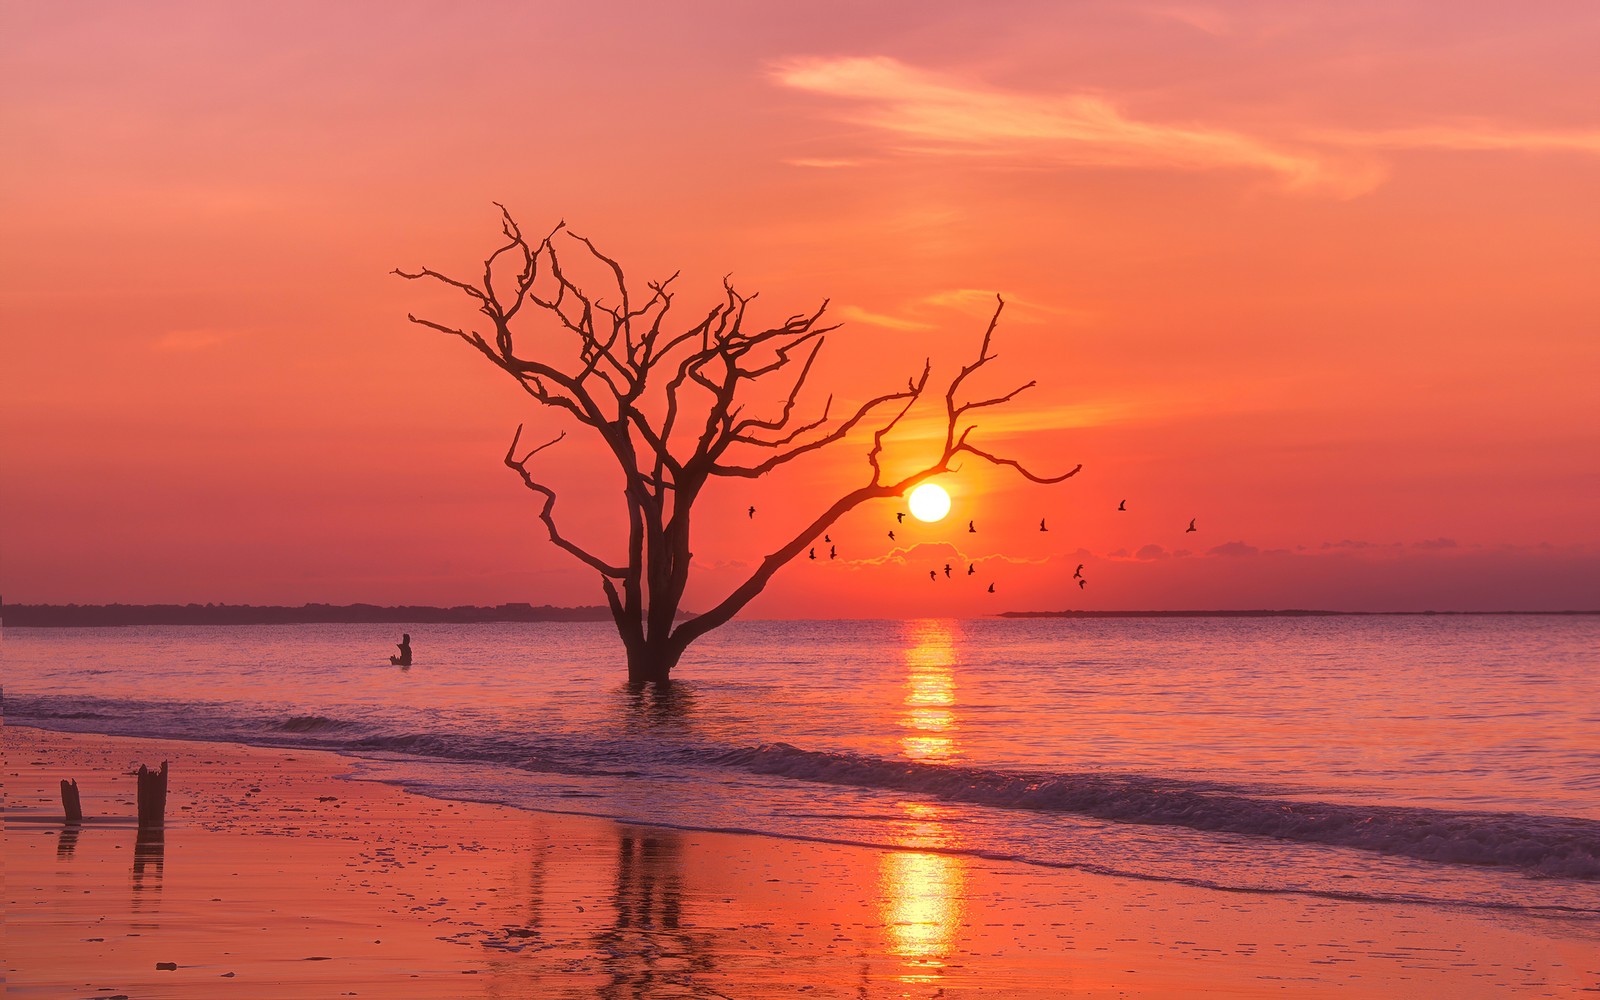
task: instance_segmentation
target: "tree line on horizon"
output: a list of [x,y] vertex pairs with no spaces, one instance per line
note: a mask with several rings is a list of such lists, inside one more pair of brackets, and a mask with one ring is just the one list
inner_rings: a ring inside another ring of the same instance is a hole
[[375,623],[392,624],[447,624],[611,621],[610,610],[602,606],[561,607],[513,602],[496,606],[384,606],[368,604],[337,605],[310,603],[296,607],[189,603],[185,604],[33,605],[6,605],[0,609],[0,624],[17,627],[81,627],[139,625],[347,624]]

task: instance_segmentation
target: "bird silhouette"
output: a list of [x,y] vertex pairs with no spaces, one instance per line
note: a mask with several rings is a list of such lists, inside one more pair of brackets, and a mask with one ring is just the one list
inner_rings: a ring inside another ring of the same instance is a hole
[[810,560],[814,560],[817,558],[815,549],[814,547],[810,549],[809,556]]
[[966,575],[975,575],[975,564],[969,563],[969,567]]
[[890,540],[895,540],[895,533],[892,529],[888,532],[888,536]]
[[1195,519],[1191,519],[1188,527],[1185,532],[1193,532],[1197,531],[1195,524]]
[[748,508],[747,516],[752,519],[756,511],[756,509],[753,505]]
[[1124,498],[1119,504],[1117,511],[1126,511],[1126,501]]
[[904,512],[896,512],[897,523],[902,523],[904,518],[905,514]]
[[1073,575],[1075,579],[1076,578],[1082,578],[1082,569],[1084,568],[1084,564],[1078,564],[1078,565]]
[[1086,579],[1079,578],[1078,583],[1080,589],[1085,588],[1087,583]]
[[1039,529],[1042,532],[1047,532],[1048,530],[1045,523],[1045,519],[1041,518]]
[[969,520],[968,533],[975,533],[976,531],[973,520]]
[[825,543],[831,543],[831,536],[825,533],[824,540]]
[[991,594],[995,593],[995,587],[993,583],[990,583],[986,591]]
[[836,546],[830,545],[829,556],[830,559],[836,559]]
[[930,580],[936,581],[937,577],[937,571],[930,568],[929,572]]
[[944,573],[947,578],[951,577],[952,568],[950,564],[946,563],[944,566]]

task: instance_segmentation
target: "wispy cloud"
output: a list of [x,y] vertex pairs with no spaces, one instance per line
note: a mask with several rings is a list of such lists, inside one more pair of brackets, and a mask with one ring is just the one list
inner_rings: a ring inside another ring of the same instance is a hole
[[846,305],[839,308],[838,313],[841,320],[903,331],[927,331],[935,328],[935,324],[924,321],[875,313],[853,305]]
[[1012,92],[961,81],[911,67],[887,57],[797,58],[778,65],[772,73],[784,86],[857,103],[846,118],[897,136],[902,150],[953,155],[1008,157],[1062,165],[1196,171],[1225,169],[1261,171],[1277,178],[1289,189],[1350,197],[1369,190],[1381,180],[1380,168],[1369,161],[1264,140],[1240,132],[1203,125],[1177,125],[1132,119],[1103,97],[1089,94],[1043,95]]
[[[956,288],[939,291],[901,305],[897,314],[877,313],[855,305],[842,306],[836,311],[841,319],[900,331],[929,331],[947,324],[934,314],[938,310],[948,310],[985,322],[994,312],[997,304],[996,291],[991,289]],[[1005,303],[1004,319],[1006,323],[1040,324],[1064,319],[1081,322],[1094,318],[1091,312],[1037,302],[1012,293],[1001,293]]]
[[[1600,155],[1600,130],[1529,129],[1487,120],[1461,120],[1382,129],[1295,130],[1293,136],[1270,138],[1202,123],[1165,123],[1132,117],[1107,98],[1094,93],[1040,94],[1004,90],[912,67],[888,57],[797,58],[779,64],[771,71],[778,82],[792,88],[852,103],[841,117],[893,137],[896,151],[929,155],[983,157],[1019,164],[1181,171],[1246,170],[1275,177],[1288,191],[1350,198],[1372,190],[1383,181],[1387,169],[1377,156],[1381,151],[1432,150]],[[1211,31],[1224,30],[1205,8],[1169,7],[1149,11]],[[850,160],[815,161],[844,167]]]
[[[933,293],[921,299],[919,304],[950,309],[972,316],[985,319],[992,315],[997,304],[997,291],[990,289],[957,288]],[[1004,316],[1006,322],[1040,323],[1059,318],[1082,320],[1093,318],[1092,314],[1086,311],[1048,304],[1028,299],[1011,292],[1000,292],[1005,304]]]
[[1329,143],[1374,149],[1415,150],[1423,149],[1544,153],[1549,152],[1571,152],[1600,155],[1600,131],[1526,130],[1486,121],[1473,121],[1367,131],[1338,130],[1318,132],[1316,138]]

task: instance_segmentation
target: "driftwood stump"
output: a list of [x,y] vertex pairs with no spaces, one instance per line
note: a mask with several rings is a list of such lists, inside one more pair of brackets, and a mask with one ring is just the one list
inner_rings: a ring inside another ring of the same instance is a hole
[[151,829],[163,827],[168,784],[168,762],[164,761],[159,771],[153,771],[141,764],[137,775],[138,787],[137,801],[138,805],[138,824],[141,829]]
[[65,823],[75,825],[81,823],[83,818],[82,814],[78,787],[75,780],[61,779],[60,784],[61,797],[63,806]]

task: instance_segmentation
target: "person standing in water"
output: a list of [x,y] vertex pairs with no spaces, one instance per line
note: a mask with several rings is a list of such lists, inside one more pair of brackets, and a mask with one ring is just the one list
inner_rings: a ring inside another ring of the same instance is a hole
[[402,635],[402,640],[397,644],[399,653],[390,657],[392,665],[408,667],[412,665],[412,653],[409,634]]

